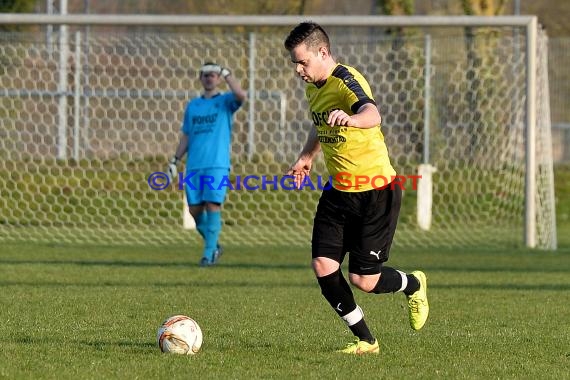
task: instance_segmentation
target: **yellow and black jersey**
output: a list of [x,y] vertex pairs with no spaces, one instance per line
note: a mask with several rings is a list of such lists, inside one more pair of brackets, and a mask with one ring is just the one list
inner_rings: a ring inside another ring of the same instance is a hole
[[308,84],[306,88],[306,94],[310,107],[311,116],[314,124],[329,173],[332,178],[334,187],[340,190],[350,192],[358,192],[380,187],[390,182],[396,173],[391,164],[380,126],[368,129],[364,129],[347,126],[331,126],[327,124],[328,115],[335,109],[341,109],[349,115],[355,114],[361,106],[367,103],[376,104],[373,98],[369,84],[363,76],[354,68],[346,65],[338,64],[324,84],[318,86],[314,84]]

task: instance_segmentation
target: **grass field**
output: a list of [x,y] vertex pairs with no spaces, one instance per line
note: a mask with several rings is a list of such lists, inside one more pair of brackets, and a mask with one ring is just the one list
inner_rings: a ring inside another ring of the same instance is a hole
[[[408,327],[405,300],[402,294],[380,296],[356,293],[357,301],[364,309],[368,323],[381,342],[381,356],[347,357],[333,352],[351,340],[348,330],[323,299],[309,267],[309,248],[274,247],[254,248],[228,246],[219,266],[205,269],[197,267],[201,248],[193,242],[183,246],[146,247],[36,243],[3,243],[0,247],[0,378],[15,379],[199,379],[341,379],[345,378],[552,379],[570,379],[570,167],[559,167],[556,171],[556,188],[559,248],[556,252],[520,249],[408,249],[393,248],[390,264],[407,271],[422,267],[428,276],[431,313],[425,328],[415,333]],[[189,314],[201,324],[205,340],[202,351],[194,357],[161,354],[155,342],[157,328],[164,317],[177,313]]]
[[[425,328],[417,333],[409,329],[403,294],[374,296],[357,292],[357,301],[364,309],[371,327],[381,342],[381,356],[347,357],[333,352],[352,339],[347,329],[323,299],[308,264],[308,251],[278,247],[254,250],[228,246],[220,266],[204,269],[197,266],[199,247],[168,246],[161,249],[151,248],[22,244],[5,244],[0,249],[0,340],[0,378],[23,379],[179,378],[222,379],[275,378],[281,379],[340,378],[547,378],[558,379],[569,378],[570,356],[570,277],[570,242],[564,240],[558,252],[521,250],[503,251],[446,250],[414,251],[393,250],[390,263],[405,270],[422,267],[428,275],[431,315]],[[156,329],[163,318],[176,312],[193,316],[203,327],[205,341],[202,351],[194,357],[161,354],[155,342]],[[560,234],[570,236],[568,229]]]

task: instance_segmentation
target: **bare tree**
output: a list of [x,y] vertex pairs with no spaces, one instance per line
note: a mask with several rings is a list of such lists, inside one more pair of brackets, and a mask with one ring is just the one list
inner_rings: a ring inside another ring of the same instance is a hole
[[[500,98],[502,96],[497,91],[491,88],[485,88],[484,83],[488,83],[487,76],[492,76],[486,68],[489,61],[493,59],[494,46],[498,43],[497,39],[498,33],[491,28],[481,28],[465,27],[465,41],[467,68],[465,72],[466,77],[465,79],[468,84],[468,107],[471,114],[478,116],[473,120],[469,122],[473,124],[466,126],[471,131],[477,128],[476,124],[483,120],[488,116],[485,110],[484,100],[488,100],[492,97]],[[474,16],[496,16],[503,13],[505,4],[505,0],[460,0],[463,11],[465,15]],[[471,136],[471,144],[466,148],[468,154],[473,161],[478,159],[468,152],[476,152],[475,146],[481,143],[481,137],[474,133]],[[502,78],[497,78],[493,77],[491,82],[496,84],[495,89],[500,87],[497,82],[506,79]],[[501,133],[501,126],[498,124],[495,133]],[[506,109],[503,117],[506,119],[510,116]]]
[[[0,13],[28,13],[33,12],[35,5],[35,0],[2,0],[0,3]],[[6,31],[11,30],[13,31],[22,29],[22,26],[13,25],[9,26],[3,25],[0,26],[0,30]]]
[[[413,15],[415,11],[415,0],[376,0],[376,6],[380,13],[386,15],[404,15],[406,16]],[[404,29],[401,27],[397,27],[393,28],[388,28],[386,31],[387,34],[391,34],[395,35],[393,48],[397,49],[402,46],[404,39]]]

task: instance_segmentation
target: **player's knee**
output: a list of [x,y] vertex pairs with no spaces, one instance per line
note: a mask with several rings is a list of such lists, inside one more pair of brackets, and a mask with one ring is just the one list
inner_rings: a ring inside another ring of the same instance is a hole
[[217,211],[221,211],[221,203],[210,202],[206,202],[205,205],[206,210],[215,212]]
[[350,273],[349,278],[350,283],[357,288],[367,293],[372,291],[375,287],[378,281],[379,275],[361,275]]
[[189,205],[189,211],[193,218],[196,220],[196,218],[200,216],[205,210],[205,208],[204,204],[199,204],[195,205]]
[[340,264],[336,261],[332,259],[325,257],[317,257],[312,259],[312,265],[314,272],[317,277],[323,277],[334,272],[339,270]]

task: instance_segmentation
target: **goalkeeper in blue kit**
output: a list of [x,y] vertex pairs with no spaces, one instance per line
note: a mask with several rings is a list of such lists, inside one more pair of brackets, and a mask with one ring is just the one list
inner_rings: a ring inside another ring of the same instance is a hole
[[[227,182],[230,170],[230,158],[231,136],[234,114],[241,106],[247,97],[239,82],[232,74],[230,70],[214,63],[208,62],[200,68],[199,77],[203,90],[202,95],[188,102],[184,114],[179,144],[174,155],[169,162],[167,172],[173,182],[178,179],[177,165],[186,153],[185,190],[190,213],[195,220],[196,228],[203,239],[204,245],[200,266],[207,267],[217,263],[222,249],[218,242],[222,224],[221,217],[221,208],[226,196],[227,186],[222,185]],[[217,88],[225,81],[231,91],[222,92]]]

